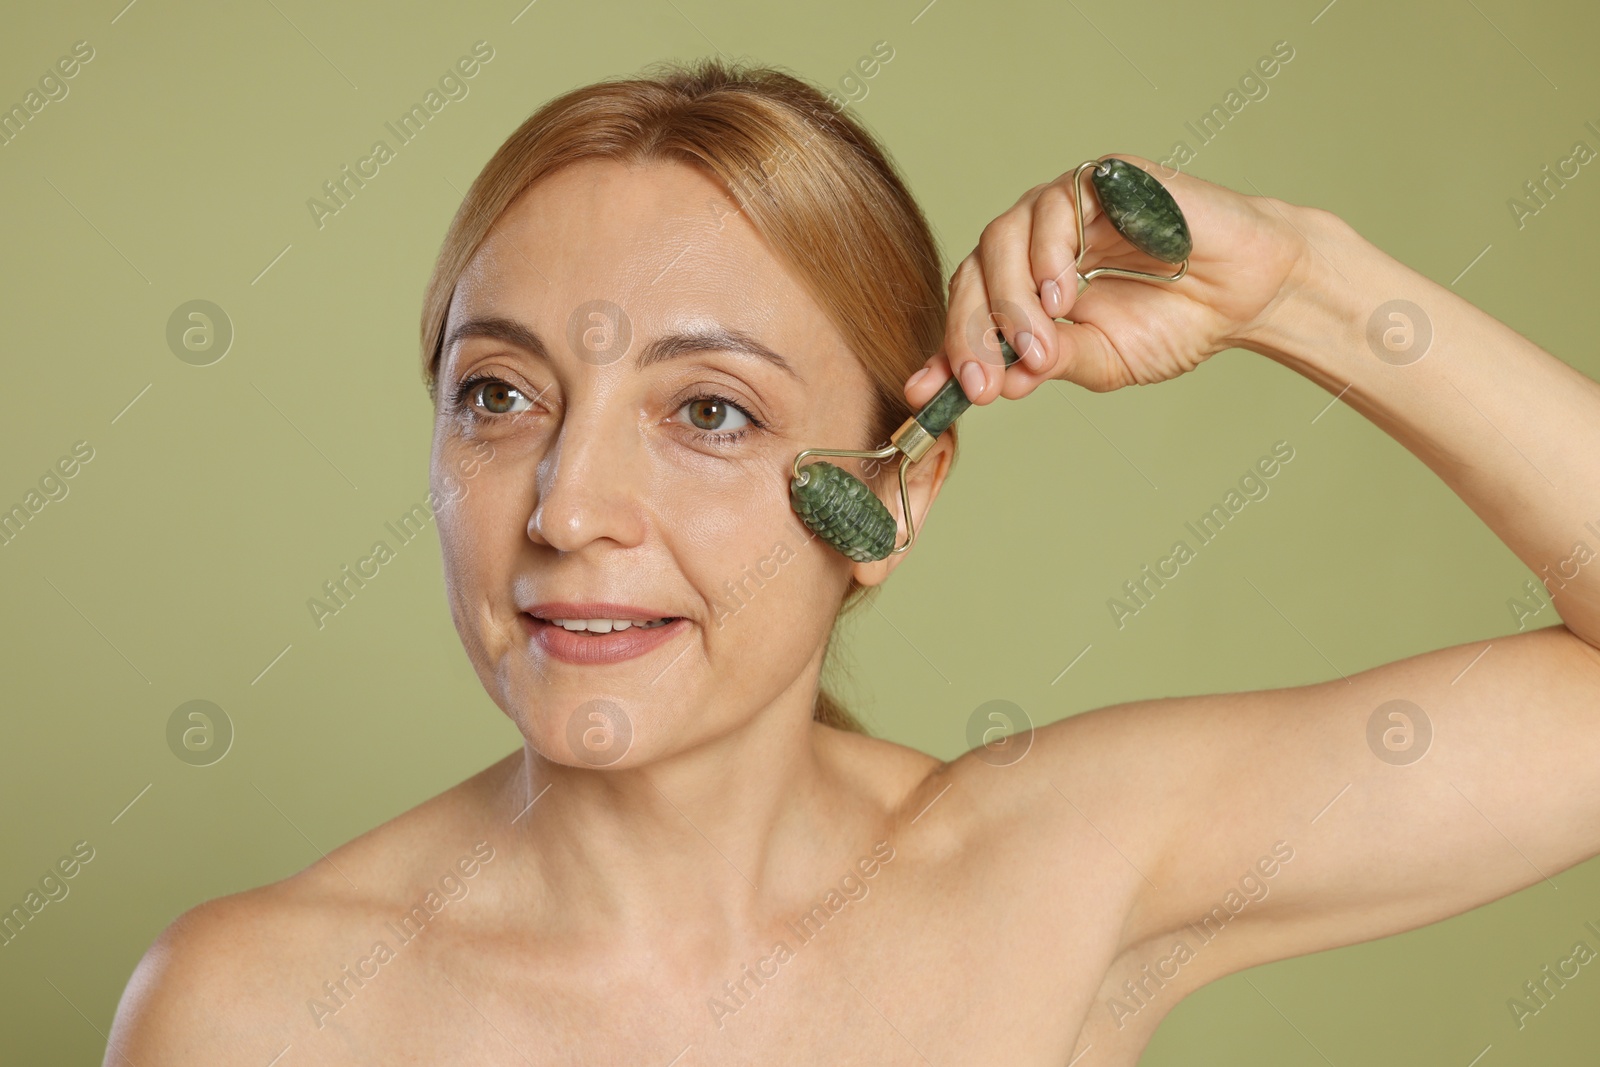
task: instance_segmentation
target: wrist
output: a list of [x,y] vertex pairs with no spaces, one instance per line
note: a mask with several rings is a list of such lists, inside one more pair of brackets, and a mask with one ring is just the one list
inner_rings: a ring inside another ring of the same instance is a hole
[[1341,360],[1363,348],[1367,315],[1378,302],[1363,295],[1382,276],[1381,261],[1386,258],[1340,217],[1329,211],[1273,200],[1273,206],[1289,221],[1298,242],[1297,256],[1277,297],[1231,341],[1235,346],[1252,351],[1320,380]]

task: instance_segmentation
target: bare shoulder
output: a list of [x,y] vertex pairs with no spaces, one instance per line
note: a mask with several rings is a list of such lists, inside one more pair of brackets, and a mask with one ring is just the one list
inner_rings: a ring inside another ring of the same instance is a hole
[[1173,822],[1173,808],[1187,796],[1185,747],[1205,744],[1202,715],[1191,716],[1194,731],[1173,728],[1185,701],[1161,699],[1122,703],[1077,713],[1039,727],[998,714],[982,731],[984,742],[936,769],[919,788],[912,805],[921,833],[961,863],[1003,873],[1008,884],[1054,887],[1036,903],[1047,915],[1060,910],[1061,893],[1069,888],[1079,904],[1072,910],[1116,931],[1115,952],[1149,934],[1139,910],[1145,888],[1161,882],[1160,866]]
[[[1413,929],[1513,892],[1595,854],[1594,729],[1597,654],[1561,626],[1495,638],[1495,659],[1464,671],[1488,650],[1481,642],[1462,643],[1311,684],[1136,700],[1083,712],[1023,733],[1017,741],[980,746],[951,763],[947,777],[972,800],[950,812],[974,825],[967,835],[1004,861],[1007,879],[1048,884],[1081,911],[1085,862],[1106,875],[1088,888],[1103,920],[1117,925],[1115,953],[1171,947],[1170,935],[1212,919],[1234,932],[1184,975],[1198,983],[1257,964]],[[1059,902],[1029,901],[1032,915],[1058,922]],[[1315,862],[1289,864],[1301,844],[1315,843]]]
[[[982,743],[949,761],[888,740],[819,727],[833,764],[854,781],[870,782],[875,799],[892,813],[892,826],[908,845],[958,863],[975,851],[1015,849],[1051,864],[1059,854],[1050,848],[1064,839],[1040,836],[1050,831],[1105,830],[1132,857],[1157,841],[1169,800],[1184,795],[1184,748],[1203,743],[1207,719],[1198,706],[1203,698],[1165,698],[1112,705],[1078,713],[1039,727],[1000,712],[979,724]],[[1193,730],[1174,729],[1175,718],[1183,718]],[[1130,875],[1139,876],[1125,860]]]
[[350,950],[374,924],[393,920],[431,892],[441,897],[440,876],[464,881],[483,859],[483,808],[492,781],[514,757],[510,757],[348,842],[302,870],[278,882],[209,900],[190,908],[169,924],[146,950],[125,987],[110,1034],[105,1065],[153,1062],[179,1067],[189,1064],[269,1063],[317,1021],[308,1011],[329,979],[338,981],[350,965]]
[[211,900],[189,909],[166,927],[140,960],[124,990],[110,1034],[105,1064],[156,1062],[171,1064],[228,1063],[262,1051],[275,1040],[279,1043],[267,1059],[288,1043],[284,1038],[292,1017],[281,994],[304,946],[328,920],[328,908],[319,907],[291,880]]
[[991,839],[1013,828],[1023,835],[1056,816],[1085,814],[1085,805],[1100,809],[1105,801],[1123,797],[1129,789],[1155,784],[1137,782],[1144,768],[1149,768],[1150,745],[1161,743],[1153,718],[1138,703],[1128,703],[1078,713],[1042,726],[1035,726],[1020,713],[999,709],[976,724],[978,744],[958,757],[933,767],[918,788],[916,798],[928,804],[946,793],[958,801],[945,821],[967,833]]

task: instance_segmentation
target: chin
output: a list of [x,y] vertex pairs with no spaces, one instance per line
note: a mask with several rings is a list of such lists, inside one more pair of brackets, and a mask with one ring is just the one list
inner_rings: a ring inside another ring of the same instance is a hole
[[506,712],[536,752],[550,762],[579,769],[610,770],[636,766],[649,760],[645,754],[641,727],[649,727],[652,716],[635,701],[624,698],[596,695],[568,697],[550,696],[519,702]]

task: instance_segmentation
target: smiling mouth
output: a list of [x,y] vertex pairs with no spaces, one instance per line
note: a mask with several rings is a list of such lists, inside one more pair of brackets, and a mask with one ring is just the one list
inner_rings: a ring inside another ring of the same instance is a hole
[[666,617],[645,621],[621,619],[563,619],[559,618],[541,619],[535,616],[529,616],[537,622],[560,627],[568,632],[597,636],[632,629],[651,629],[661,627],[675,621],[677,617]]
[[615,664],[647,654],[680,636],[691,624],[685,617],[663,617],[655,619],[604,619],[543,618],[521,611],[518,619],[534,644],[556,660],[575,665],[595,665]]

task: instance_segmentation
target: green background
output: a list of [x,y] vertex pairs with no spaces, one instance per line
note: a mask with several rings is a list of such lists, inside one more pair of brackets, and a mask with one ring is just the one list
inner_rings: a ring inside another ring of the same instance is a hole
[[[118,996],[139,956],[169,920],[199,901],[278,879],[511,751],[519,738],[478,686],[449,620],[432,525],[318,633],[304,602],[426,494],[431,409],[418,377],[415,338],[422,289],[451,213],[491,151],[541,102],[576,85],[714,51],[780,65],[832,89],[880,39],[896,50],[853,109],[890,149],[934,223],[949,271],[1022,191],[1107,151],[1159,158],[1280,39],[1296,54],[1187,168],[1213,182],[1332,210],[1393,256],[1455,290],[1591,376],[1600,376],[1592,240],[1600,199],[1594,164],[1519,229],[1506,201],[1600,122],[1594,4],[1372,3],[877,2],[739,4],[689,0],[327,6],[299,0],[223,5],[115,1],[9,10],[0,44],[0,105],[17,101],[78,39],[97,54],[0,154],[8,353],[0,415],[0,504],[7,508],[80,439],[96,456],[0,555],[5,661],[0,769],[0,901],[8,907],[81,838],[96,857],[0,956],[0,1048],[7,1063],[98,1063]],[[1101,395],[1056,386],[971,414],[962,460],[918,549],[876,605],[849,623],[844,694],[879,734],[948,758],[965,749],[968,714],[988,699],[1014,700],[1039,722],[1134,698],[1305,684],[1442,646],[1516,631],[1506,602],[1532,573],[1414,456],[1310,382],[1252,353],[1231,350],[1174,383]],[[1519,1033],[1504,1003],[1600,916],[1600,864],[1590,862],[1505,900],[1403,936],[1265,966],[1215,983],[1182,1002],[1158,1031],[1144,1064],[1469,1064],[1588,1064],[1600,1034],[1600,977],[1579,977]],[[1281,438],[1297,450],[1270,490],[1121,631],[1105,602]],[[320,231],[304,204],[481,38],[496,57]],[[203,368],[178,360],[165,339],[169,315],[195,298],[218,303],[237,332],[226,358]],[[167,748],[168,716],[193,698],[220,704],[237,733],[224,760],[188,766]]]

